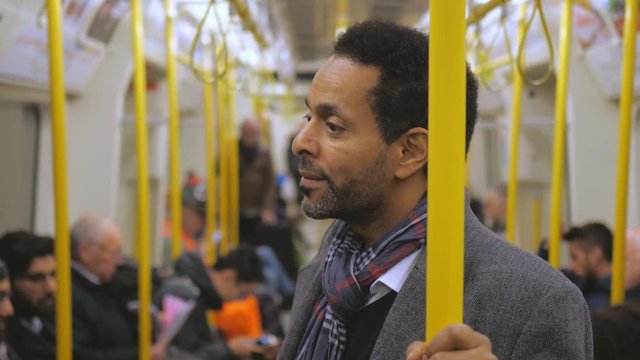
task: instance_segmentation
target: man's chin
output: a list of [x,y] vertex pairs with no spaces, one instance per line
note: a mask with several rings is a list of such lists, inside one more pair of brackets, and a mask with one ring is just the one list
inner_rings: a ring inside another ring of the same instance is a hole
[[313,203],[305,196],[303,199],[301,206],[303,212],[307,217],[318,220],[332,218],[331,214],[325,210],[318,207],[317,204]]
[[37,310],[39,314],[44,315],[48,315],[52,314],[55,310],[55,304],[49,305],[48,304],[46,305],[39,306]]

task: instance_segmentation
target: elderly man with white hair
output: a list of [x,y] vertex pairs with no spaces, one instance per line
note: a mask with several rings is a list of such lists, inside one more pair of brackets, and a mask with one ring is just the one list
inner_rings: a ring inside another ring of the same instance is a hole
[[[111,219],[97,214],[84,214],[76,221],[71,230],[72,284],[74,358],[80,360],[84,359],[99,360],[133,360],[138,358],[137,336],[135,330],[131,328],[111,289],[110,284],[117,269],[122,260],[122,235],[116,223]],[[155,344],[152,349],[152,360],[162,359],[166,344]]]

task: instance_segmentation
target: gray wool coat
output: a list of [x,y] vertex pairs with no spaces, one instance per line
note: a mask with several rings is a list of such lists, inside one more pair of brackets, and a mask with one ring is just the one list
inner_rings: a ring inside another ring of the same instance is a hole
[[[465,224],[465,257],[464,322],[477,331],[489,337],[493,347],[493,352],[499,359],[546,360],[554,359],[571,360],[593,360],[592,332],[589,311],[580,291],[565,277],[542,260],[507,243],[483,226],[467,206]],[[426,261],[423,247],[412,270],[392,305],[372,353],[371,360],[404,359],[407,346],[414,341],[419,341],[424,338]],[[333,225],[325,235],[320,250],[310,264],[300,269],[292,310],[290,329],[278,356],[279,360],[294,359],[314,306],[322,292],[321,279],[324,260],[335,230]]]

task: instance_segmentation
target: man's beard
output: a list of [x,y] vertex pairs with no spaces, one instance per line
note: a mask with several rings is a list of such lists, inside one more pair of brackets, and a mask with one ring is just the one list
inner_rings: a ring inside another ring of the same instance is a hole
[[40,299],[37,304],[33,304],[29,301],[18,291],[14,291],[12,295],[12,301],[15,311],[16,315],[29,316],[37,315],[40,316],[47,316],[52,314],[55,310],[55,294],[47,294],[44,298]]
[[315,219],[335,218],[346,221],[359,219],[381,204],[384,193],[386,158],[385,153],[380,153],[375,162],[361,173],[356,175],[339,185],[321,169],[315,168],[307,157],[301,157],[299,168],[301,172],[310,174],[315,178],[326,181],[327,185],[326,191],[313,202],[309,201],[309,196],[313,190],[306,189],[301,186],[301,190],[305,197],[302,203],[302,210],[308,216]]

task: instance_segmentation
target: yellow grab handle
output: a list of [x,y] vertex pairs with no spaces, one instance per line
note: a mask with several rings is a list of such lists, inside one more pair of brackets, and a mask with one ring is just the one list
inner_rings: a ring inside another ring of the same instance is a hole
[[150,256],[149,197],[148,152],[146,106],[146,72],[144,52],[144,33],[142,11],[140,0],[131,0],[131,31],[134,61],[134,82],[136,129],[137,177],[138,204],[137,213],[137,244],[138,276],[139,286],[138,291],[140,308],[139,309],[139,360],[150,360],[151,340],[151,297]]
[[433,0],[431,4],[431,28],[429,44],[429,90],[428,127],[429,131],[428,156],[429,179],[428,183],[427,256],[426,310],[426,341],[430,340],[441,330],[450,324],[463,322],[464,228],[464,213],[466,101],[465,1]]
[[70,245],[68,223],[67,165],[66,145],[64,63],[62,36],[62,24],[60,4],[60,0],[47,0],[48,29],[48,40],[50,80],[51,113],[53,164],[54,195],[56,240],[55,245],[55,255],[58,268],[56,274],[57,285],[56,300],[56,353],[57,359],[72,359],[72,325]]
[[549,262],[554,268],[559,269],[560,265],[560,249],[562,206],[562,196],[564,173],[566,118],[569,66],[569,59],[571,42],[572,20],[572,0],[565,0],[563,8],[559,43],[560,53],[558,78],[556,84],[556,99],[553,156],[553,163],[552,186],[550,219],[549,252]]
[[611,300],[612,305],[620,304],[625,299],[624,282],[624,275],[626,240],[627,203],[628,199],[629,157],[630,153],[631,125],[633,117],[633,108],[636,41],[636,33],[638,10],[638,0],[627,0],[625,4],[624,32],[623,37],[624,49],[622,71],[622,77],[620,111],[620,123],[619,132],[615,218],[612,277]]
[[[522,105],[523,80],[519,71],[514,67],[512,68],[513,78],[512,115],[512,122],[510,134],[509,163],[509,168],[507,194],[506,238],[512,244],[516,243],[517,201],[518,179],[517,180],[519,159],[519,139],[521,123]],[[521,5],[521,11],[522,17],[518,27],[518,39],[522,39],[524,35],[526,9],[526,5]]]
[[174,260],[180,256],[182,249],[182,221],[180,163],[180,134],[178,94],[177,87],[177,76],[175,52],[174,29],[174,11],[171,0],[165,0],[165,9],[166,17],[165,30],[167,81],[168,86],[169,130],[169,138],[170,142],[169,146],[170,194],[170,207],[172,226],[171,249],[171,258]]
[[[519,45],[517,60],[517,65],[521,75],[528,84],[535,86],[541,85],[550,79],[554,72],[554,53],[553,44],[547,22],[544,13],[541,0],[534,0],[533,9],[529,19],[526,23],[524,34]],[[547,70],[543,76],[537,79],[530,79],[525,75],[524,54],[524,47],[527,35],[528,36],[531,25],[535,17],[536,12],[538,11],[549,54],[549,58]]]

